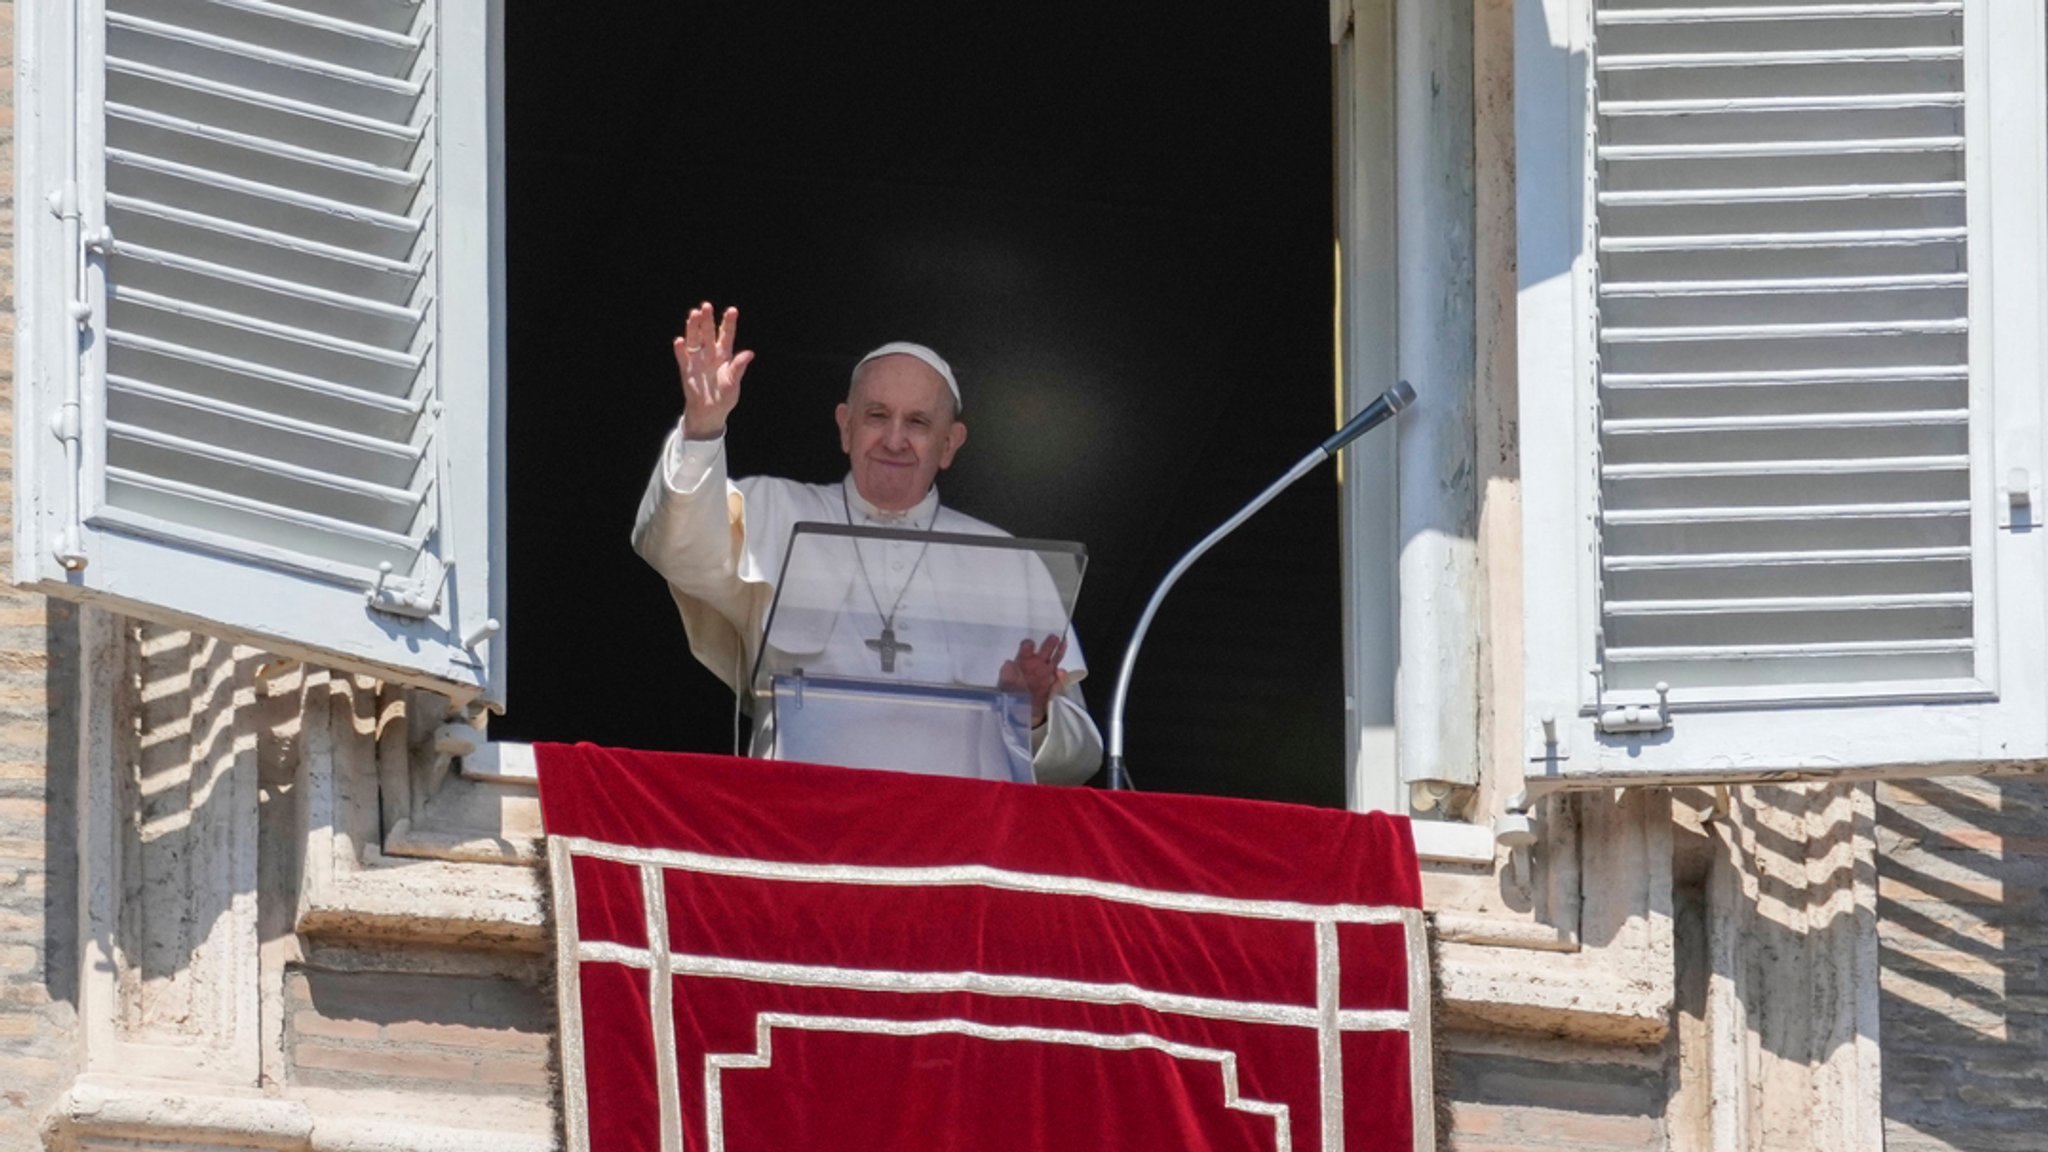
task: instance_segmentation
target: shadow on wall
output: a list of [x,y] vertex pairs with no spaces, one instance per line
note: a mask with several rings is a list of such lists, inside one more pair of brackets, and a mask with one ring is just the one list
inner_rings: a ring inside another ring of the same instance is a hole
[[78,704],[80,677],[78,607],[62,601],[45,601],[45,641],[47,657],[43,691],[49,706],[44,748],[45,786],[44,854],[46,871],[43,910],[45,987],[52,1002],[78,1008],[78,824],[77,790],[79,775]]
[[[1680,845],[1677,881],[1680,1058],[1674,1062],[1675,1124],[1689,1114],[1709,1126],[1734,1125],[1737,1142],[1794,1138],[1830,1148],[1884,1147],[1890,1152],[2003,1152],[2041,1147],[2040,1110],[2048,1106],[2047,987],[2040,962],[2048,932],[2040,895],[2048,884],[2048,837],[2042,833],[2048,786],[2037,781],[1956,778],[1878,784],[1760,785],[1730,790],[1729,812]],[[1710,1083],[1713,1068],[1726,1067],[1731,1023],[1742,1027],[1740,1104],[1730,1109],[1725,1086]],[[1855,1132],[1864,1092],[1881,1091],[1882,1131]],[[1693,1028],[1707,1063],[1683,1059],[1687,1027]],[[1708,1092],[1688,1091],[1685,1080],[1705,1074]]]
[[[1951,778],[1879,784],[1754,785],[1731,788],[1720,814],[1706,789],[1677,791],[1671,907],[1676,1001],[1670,1037],[1661,1048],[1643,1050],[1542,1037],[1453,1036],[1449,1090],[1457,1105],[1453,1147],[1548,1141],[1565,1132],[1580,1150],[1657,1146],[1686,1134],[1724,1146],[1943,1152],[2013,1152],[2044,1147],[2041,1118],[2048,1105],[2048,911],[2048,782]],[[1864,1094],[1882,1089],[1882,1130],[1858,1131]]]
[[[1846,1152],[1876,1145],[1854,1129],[1856,1088],[1871,1083],[1876,1038],[1874,800],[1868,784],[1749,785],[1730,789],[1723,812],[1704,789],[1679,790],[1671,795],[1673,830],[1669,903],[1652,893],[1649,917],[1670,916],[1669,958],[1622,942],[1625,934],[1643,931],[1642,918],[1592,890],[1584,894],[1581,943],[1645,965],[1672,963],[1675,1000],[1665,1041],[1651,1047],[1547,1037],[1489,1035],[1453,1037],[1450,1092],[1457,1103],[1453,1147],[1550,1146],[1562,1135],[1581,1152],[1667,1147],[1811,1148]],[[1604,822],[1593,821],[1586,832],[1589,851],[1599,852]],[[1608,978],[1655,980],[1659,973],[1610,971]],[[1589,793],[1573,798],[1580,805],[1612,804],[1604,795]],[[1624,797],[1639,804],[1660,793],[1632,788]]]
[[1462,1150],[1568,1147],[1577,1152],[1627,1152],[1662,1147],[1666,1080],[1660,1053],[1549,1038],[1513,1039],[1456,1034],[1447,1037],[1446,1075],[1438,1088],[1453,1102],[1448,1148]]
[[[1876,929],[1875,801],[1872,786],[1861,782],[1738,786],[1728,790],[1725,811],[1714,811],[1703,827],[1710,854],[1700,906],[1706,919],[1695,950],[1681,954],[1681,1078],[1679,1105],[1698,1109],[1716,1136],[1746,1146],[1858,1149],[1877,1143],[1858,1101],[1876,1088],[1877,1033],[1874,940]],[[1695,1056],[1688,1064],[1684,1044],[1688,999],[1698,1004]],[[1727,1085],[1714,1078],[1742,1068],[1742,1084]]]
[[2048,1105],[2048,972],[2048,919],[2042,897],[2048,886],[2048,784],[2033,780],[1957,778],[1881,785],[1878,826],[1885,1147],[1890,1152],[2003,1152],[2044,1146],[2042,1112]]
[[206,947],[218,932],[233,931],[232,903],[250,897],[256,866],[255,821],[234,807],[255,804],[260,733],[276,732],[275,724],[249,723],[248,707],[256,701],[255,673],[266,657],[193,632],[129,623],[122,628],[126,678],[134,686],[133,715],[117,718],[115,800],[120,873],[115,944],[123,958],[120,1007],[127,1030],[181,1032],[216,1013],[212,1001],[232,992],[189,970],[196,956],[214,956],[222,950]]
[[[268,820],[287,841],[259,845],[258,807],[289,806],[291,770],[298,752],[298,697],[264,691],[263,668],[275,658],[180,629],[120,620],[113,631],[117,712],[112,718],[112,780],[98,782],[110,811],[94,815],[111,837],[111,894],[102,911],[112,920],[80,924],[80,859],[107,846],[80,842],[81,775],[79,721],[82,631],[77,609],[52,601],[49,616],[48,845],[52,868],[45,911],[51,998],[76,1003],[77,943],[91,933],[100,956],[116,958],[118,1026],[128,1039],[199,1037],[232,1015],[233,975],[234,933],[253,929],[270,939],[289,932],[296,893],[295,825],[284,808]],[[267,882],[259,880],[259,863],[267,856]]]

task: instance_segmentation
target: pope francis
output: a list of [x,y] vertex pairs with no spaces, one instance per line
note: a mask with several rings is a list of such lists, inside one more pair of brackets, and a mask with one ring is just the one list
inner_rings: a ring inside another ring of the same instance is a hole
[[[730,478],[723,437],[754,352],[736,349],[737,308],[718,315],[708,302],[693,309],[673,347],[683,391],[683,417],[668,436],[638,511],[632,539],[637,552],[667,580],[695,657],[746,699],[793,526],[801,522],[908,530],[903,540],[853,542],[848,600],[819,653],[820,666],[923,682],[994,680],[1019,692],[1030,702],[1029,775],[1041,783],[1080,783],[1093,774],[1102,759],[1102,738],[1082,702],[1079,685],[1086,671],[1077,646],[1058,634],[1016,637],[1016,648],[985,654],[942,653],[929,636],[900,636],[939,593],[928,548],[913,534],[1007,536],[1003,531],[942,504],[934,482],[967,441],[958,383],[946,362],[924,345],[895,342],[874,350],[854,365],[846,401],[835,410],[841,445],[850,473],[838,484],[807,484],[775,477]],[[754,755],[776,755],[775,727],[755,701]],[[1020,602],[1043,590],[1000,564],[996,592],[1007,595],[1010,582]],[[1002,775],[964,763],[961,775]],[[984,671],[967,665],[982,659],[1001,666]]]

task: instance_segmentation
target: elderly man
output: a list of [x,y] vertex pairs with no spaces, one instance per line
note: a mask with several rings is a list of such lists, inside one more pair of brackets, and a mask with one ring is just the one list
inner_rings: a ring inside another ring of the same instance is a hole
[[[735,350],[738,309],[728,308],[721,320],[708,302],[692,310],[674,349],[683,388],[683,417],[668,438],[639,510],[632,541],[639,554],[667,579],[695,656],[744,698],[794,524],[806,521],[950,534],[1008,535],[942,504],[934,485],[937,473],[950,466],[967,438],[957,384],[947,363],[921,344],[887,344],[856,363],[846,401],[835,413],[851,472],[838,484],[814,485],[769,476],[729,480],[723,435],[754,353]],[[1031,774],[1041,783],[1080,783],[1094,773],[1102,757],[1102,741],[1077,688],[1086,671],[1076,647],[1053,635],[1020,638],[1015,653],[1001,652],[992,678],[1029,696]],[[867,595],[850,594],[849,605],[873,601],[881,639],[860,639],[847,622],[837,647],[875,659],[871,674],[899,675],[895,655],[914,650],[896,642],[897,616],[931,584],[925,549],[911,548],[908,564],[879,562],[871,572],[863,555],[849,580],[864,583]],[[774,734],[757,707],[754,754],[774,754]],[[919,678],[932,679],[928,661]]]

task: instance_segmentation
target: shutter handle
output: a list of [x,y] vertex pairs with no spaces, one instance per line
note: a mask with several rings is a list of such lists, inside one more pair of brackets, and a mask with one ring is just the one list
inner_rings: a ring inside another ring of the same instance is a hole
[[2016,467],[2009,470],[2005,486],[2005,499],[1999,503],[1998,525],[2003,528],[2028,529],[2038,526],[2035,509],[2039,502],[2038,487],[2028,469]]
[[1669,683],[1660,682],[1654,686],[1659,700],[1655,707],[1634,704],[1605,709],[1599,714],[1598,725],[1602,732],[1610,734],[1641,734],[1662,731],[1669,728],[1671,719],[1668,699]]
[[482,624],[463,637],[462,642],[464,649],[473,650],[486,641],[497,635],[501,629],[501,623],[496,617],[486,618]]

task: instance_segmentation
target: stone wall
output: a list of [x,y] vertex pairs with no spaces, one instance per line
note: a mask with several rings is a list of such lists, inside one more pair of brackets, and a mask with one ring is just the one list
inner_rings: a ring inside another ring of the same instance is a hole
[[[76,616],[70,608],[0,585],[0,1149],[34,1147],[42,1118],[75,1073],[76,1028],[75,873],[72,862],[74,756],[69,745],[51,735],[76,735],[72,694],[48,688],[76,677]],[[0,175],[0,295],[0,412],[7,416],[0,434],[0,553],[10,550],[12,482],[14,151],[13,2],[0,0]]]
[[1630,1152],[1663,1148],[1669,1079],[1663,1050],[1583,1043],[1559,1038],[1459,1033],[1449,1036],[1443,1089],[1449,1096],[1450,1126],[1446,1146],[1456,1152],[1532,1152],[1569,1149],[1575,1152]]
[[[1463,1152],[1641,1148],[1686,1152],[1716,1148],[1878,1147],[1854,1131],[1868,1105],[1867,1064],[1856,1054],[1874,1038],[1880,1055],[1882,1147],[1888,1152],[2026,1152],[2043,1147],[2048,1088],[2048,784],[2032,779],[1950,778],[1874,785],[1874,837],[1856,830],[1859,818],[1814,787],[1753,786],[1731,789],[1722,815],[1709,795],[1684,796],[1675,809],[1674,918],[1676,990],[1670,1038],[1657,1050],[1507,1030],[1474,1031],[1471,1011],[1447,1043],[1448,1147]],[[1874,1028],[1852,1007],[1873,930],[1876,938],[1878,1009]],[[1854,875],[1874,868],[1875,903],[1864,913]],[[1553,959],[1529,953],[1531,972]],[[1873,848],[1851,853],[1850,844],[1867,837]]]
[[78,1072],[25,1105],[60,1150],[167,1146],[361,1150],[481,1147],[535,1151],[554,1145],[553,994],[531,842],[533,797],[497,793],[454,772],[436,737],[439,699],[277,658],[194,633],[82,611],[78,631],[83,673],[50,697],[76,698],[86,719],[83,757],[51,774],[77,781],[84,811],[52,845],[78,857],[79,1020],[64,1048],[78,1053]]
[[320,956],[286,974],[286,1050],[295,1083],[318,1087],[514,1095],[546,1106],[552,1095],[548,1059],[554,1015],[550,989],[539,963],[461,955],[370,957],[352,951]]

